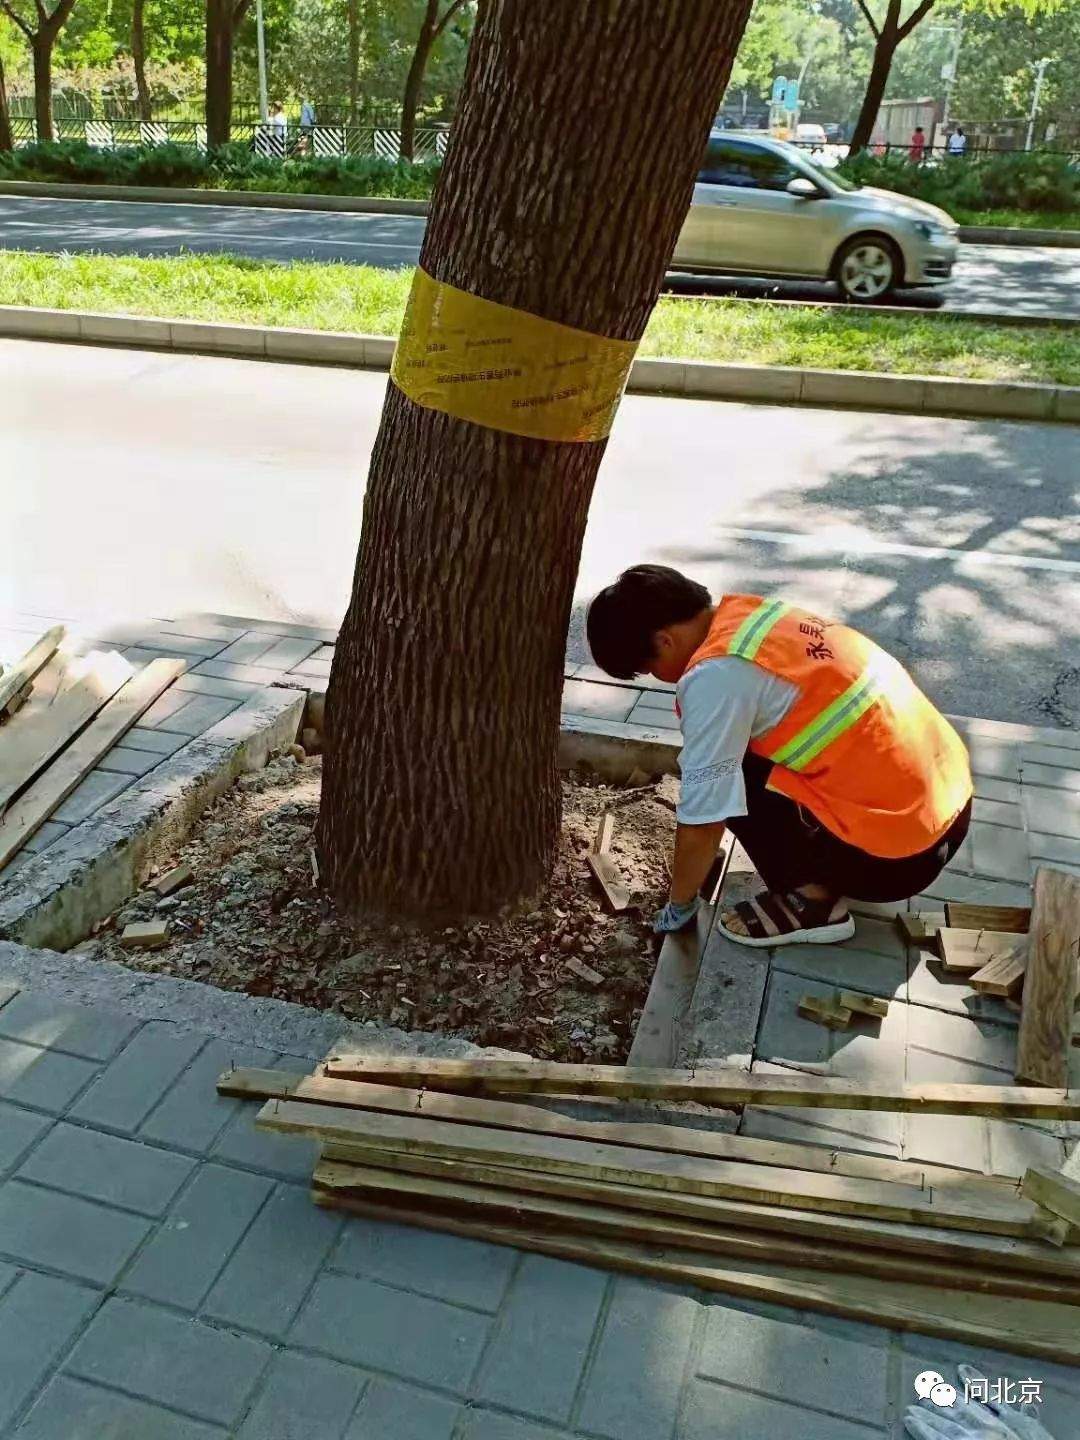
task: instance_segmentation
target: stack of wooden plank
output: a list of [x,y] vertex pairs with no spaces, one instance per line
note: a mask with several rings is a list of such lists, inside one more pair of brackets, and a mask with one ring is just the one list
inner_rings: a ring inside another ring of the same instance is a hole
[[59,625],[44,634],[0,679],[0,872],[185,667],[183,659],[157,658],[138,673],[120,653],[95,651],[76,659],[60,651],[66,632]]
[[[1076,1363],[1080,1360],[1080,1231],[1069,1218],[1020,1192],[1016,1181],[953,1169],[661,1123],[625,1122],[618,1118],[620,1100],[687,1101],[724,1108],[761,1104],[1049,1119],[1080,1118],[1080,1091],[965,1085],[875,1086],[805,1075],[751,1075],[738,1070],[681,1071],[498,1060],[452,1061],[336,1055],[305,1076],[273,1071],[230,1070],[218,1081],[221,1094],[266,1100],[256,1120],[260,1128],[316,1139],[322,1148],[312,1178],[316,1204],[682,1283]],[[612,1118],[596,1121],[576,1119],[550,1108],[555,1096],[592,1099]]]

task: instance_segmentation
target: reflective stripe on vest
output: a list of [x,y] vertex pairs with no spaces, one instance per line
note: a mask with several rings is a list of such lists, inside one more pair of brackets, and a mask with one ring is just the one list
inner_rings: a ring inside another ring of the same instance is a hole
[[753,660],[762,643],[775,625],[791,607],[785,602],[774,600],[764,602],[748,615],[733,636],[728,647],[728,654],[749,660]]
[[784,745],[769,757],[774,762],[795,771],[803,770],[825,749],[848,731],[883,694],[881,666],[871,663],[851,685]]

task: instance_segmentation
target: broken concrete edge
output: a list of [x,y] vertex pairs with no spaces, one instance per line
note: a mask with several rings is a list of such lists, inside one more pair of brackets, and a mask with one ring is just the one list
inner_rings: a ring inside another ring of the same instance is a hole
[[199,204],[203,205],[419,216],[427,216],[429,201],[380,197],[221,190],[164,186],[114,185],[107,184],[13,181],[2,181],[0,185],[0,195],[29,198],[78,199],[155,203]]
[[[639,357],[632,365],[627,391],[669,398],[728,400],[964,417],[1003,418],[1080,423],[1080,387],[1024,382],[987,381],[943,376],[908,375]],[[396,344],[391,337],[0,305],[0,336],[205,354],[261,360],[332,365],[389,371]]]
[[1080,230],[1038,229],[1021,227],[963,226],[959,226],[959,239],[963,243],[1033,247],[1080,248]]
[[306,700],[305,690],[269,689],[253,697],[199,738],[195,739],[23,866],[0,889],[0,938],[39,948],[66,950],[78,942],[140,887],[152,866],[172,856],[203,811],[242,774],[262,768],[272,753],[292,744]]

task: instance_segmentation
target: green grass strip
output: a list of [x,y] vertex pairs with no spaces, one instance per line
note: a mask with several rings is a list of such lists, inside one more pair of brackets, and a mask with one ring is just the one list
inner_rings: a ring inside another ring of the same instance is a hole
[[[792,307],[740,300],[661,297],[640,348],[642,355],[683,359],[1080,385],[1080,329],[1003,326],[912,313],[903,317],[848,313],[828,306]],[[411,281],[411,270],[385,270],[339,263],[282,263],[227,256],[185,255],[159,258],[40,254],[0,250],[0,304],[386,335],[398,333]]]

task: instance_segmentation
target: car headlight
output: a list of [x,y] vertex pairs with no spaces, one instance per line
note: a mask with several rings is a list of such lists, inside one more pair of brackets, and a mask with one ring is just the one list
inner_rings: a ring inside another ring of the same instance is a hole
[[944,226],[928,221],[919,220],[912,223],[914,228],[924,239],[937,243],[943,243],[951,238],[952,232]]

